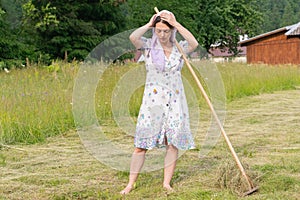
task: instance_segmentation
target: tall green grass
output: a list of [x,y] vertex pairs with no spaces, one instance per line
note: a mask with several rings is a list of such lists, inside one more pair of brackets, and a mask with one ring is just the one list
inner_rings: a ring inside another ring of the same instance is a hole
[[13,70],[8,73],[0,72],[0,88],[1,92],[0,101],[1,108],[0,117],[0,139],[2,143],[14,143],[18,142],[27,143],[34,143],[43,141],[45,138],[65,132],[69,129],[74,127],[72,116],[72,90],[74,77],[76,73],[76,63],[71,64],[61,63],[54,63],[48,67],[31,67],[21,70]]
[[219,64],[218,68],[222,76],[226,91],[227,100],[230,101],[239,98],[252,95],[257,95],[263,93],[270,93],[274,91],[293,89],[300,85],[300,66],[292,65],[276,65],[276,66],[257,64],[247,64],[229,63],[227,64]]
[[[41,142],[47,137],[63,133],[71,129],[75,129],[72,112],[72,91],[77,72],[79,67],[78,63],[74,63],[54,62],[51,66],[47,67],[36,66],[27,68],[22,70],[12,70],[10,73],[0,72],[0,88],[1,92],[0,101],[1,108],[0,117],[0,143],[30,143]],[[254,65],[227,63],[225,64],[218,64],[218,68],[222,76],[224,83],[228,101],[246,96],[286,89],[292,89],[300,85],[300,70],[299,66],[284,65],[280,66]],[[129,64],[121,66],[111,66],[104,71],[98,86],[95,100],[97,117],[101,120],[112,119],[111,104],[111,99],[112,91],[121,77],[130,69],[138,66],[140,64]],[[132,115],[136,116],[138,112],[142,96],[143,90],[141,87],[132,96],[130,102],[130,111]],[[187,68],[182,71],[186,77],[189,76]]]

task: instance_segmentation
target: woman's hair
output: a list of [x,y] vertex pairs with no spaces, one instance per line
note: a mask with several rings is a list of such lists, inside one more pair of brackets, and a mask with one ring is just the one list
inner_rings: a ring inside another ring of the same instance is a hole
[[162,20],[160,16],[157,16],[154,21],[152,25],[152,27],[156,27],[156,25],[159,21],[160,22],[167,25],[167,26],[171,29],[175,28],[166,21]]

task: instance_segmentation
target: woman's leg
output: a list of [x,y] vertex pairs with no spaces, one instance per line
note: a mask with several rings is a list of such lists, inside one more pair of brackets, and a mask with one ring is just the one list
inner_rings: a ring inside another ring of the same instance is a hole
[[128,194],[133,188],[134,183],[136,182],[138,175],[144,163],[145,159],[145,154],[147,150],[146,149],[136,148],[135,148],[134,152],[133,152],[130,169],[129,181],[127,186],[119,193],[124,194]]
[[168,190],[173,190],[171,186],[170,185],[171,180],[174,173],[176,167],[176,163],[178,156],[178,150],[175,146],[171,145],[168,145],[166,151],[165,161],[164,172],[164,176],[163,187],[167,189]]

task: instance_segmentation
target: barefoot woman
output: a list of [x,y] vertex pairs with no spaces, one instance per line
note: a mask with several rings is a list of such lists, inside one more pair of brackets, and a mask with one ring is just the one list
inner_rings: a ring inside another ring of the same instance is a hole
[[[192,34],[177,21],[173,13],[165,10],[153,15],[149,22],[145,25],[137,29],[130,35],[130,39],[136,48],[144,51],[145,62],[147,74],[142,104],[139,112],[134,142],[135,148],[132,157],[130,169],[130,173],[128,185],[120,192],[125,195],[131,191],[145,160],[146,151],[155,147],[166,147],[166,152],[164,164],[164,176],[163,187],[168,190],[172,190],[170,183],[176,166],[176,162],[178,155],[178,149],[186,150],[194,147],[194,142],[190,131],[188,107],[181,77],[181,71],[183,64],[183,60],[180,53],[175,45],[175,36],[177,31],[182,35],[185,40],[178,42],[185,53],[191,53],[198,45],[198,43]],[[152,29],[152,38],[146,38],[142,36],[150,29]]]

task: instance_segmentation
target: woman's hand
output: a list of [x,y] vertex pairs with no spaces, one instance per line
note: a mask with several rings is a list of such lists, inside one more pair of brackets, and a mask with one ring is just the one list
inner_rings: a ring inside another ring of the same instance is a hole
[[149,22],[147,23],[148,27],[153,27],[153,24],[157,16],[157,14],[154,14],[151,18]]
[[162,19],[170,24],[171,26],[176,27],[177,23],[176,19],[173,13],[168,11],[161,11],[159,16],[162,18],[160,19]]
[[176,28],[179,33],[186,39],[189,45],[188,46],[188,52],[186,53],[192,52],[198,46],[198,42],[197,41],[190,31],[188,30],[184,27],[178,22],[177,21],[173,13],[169,11],[165,10],[161,11],[158,14],[163,20],[168,22],[171,25]]

